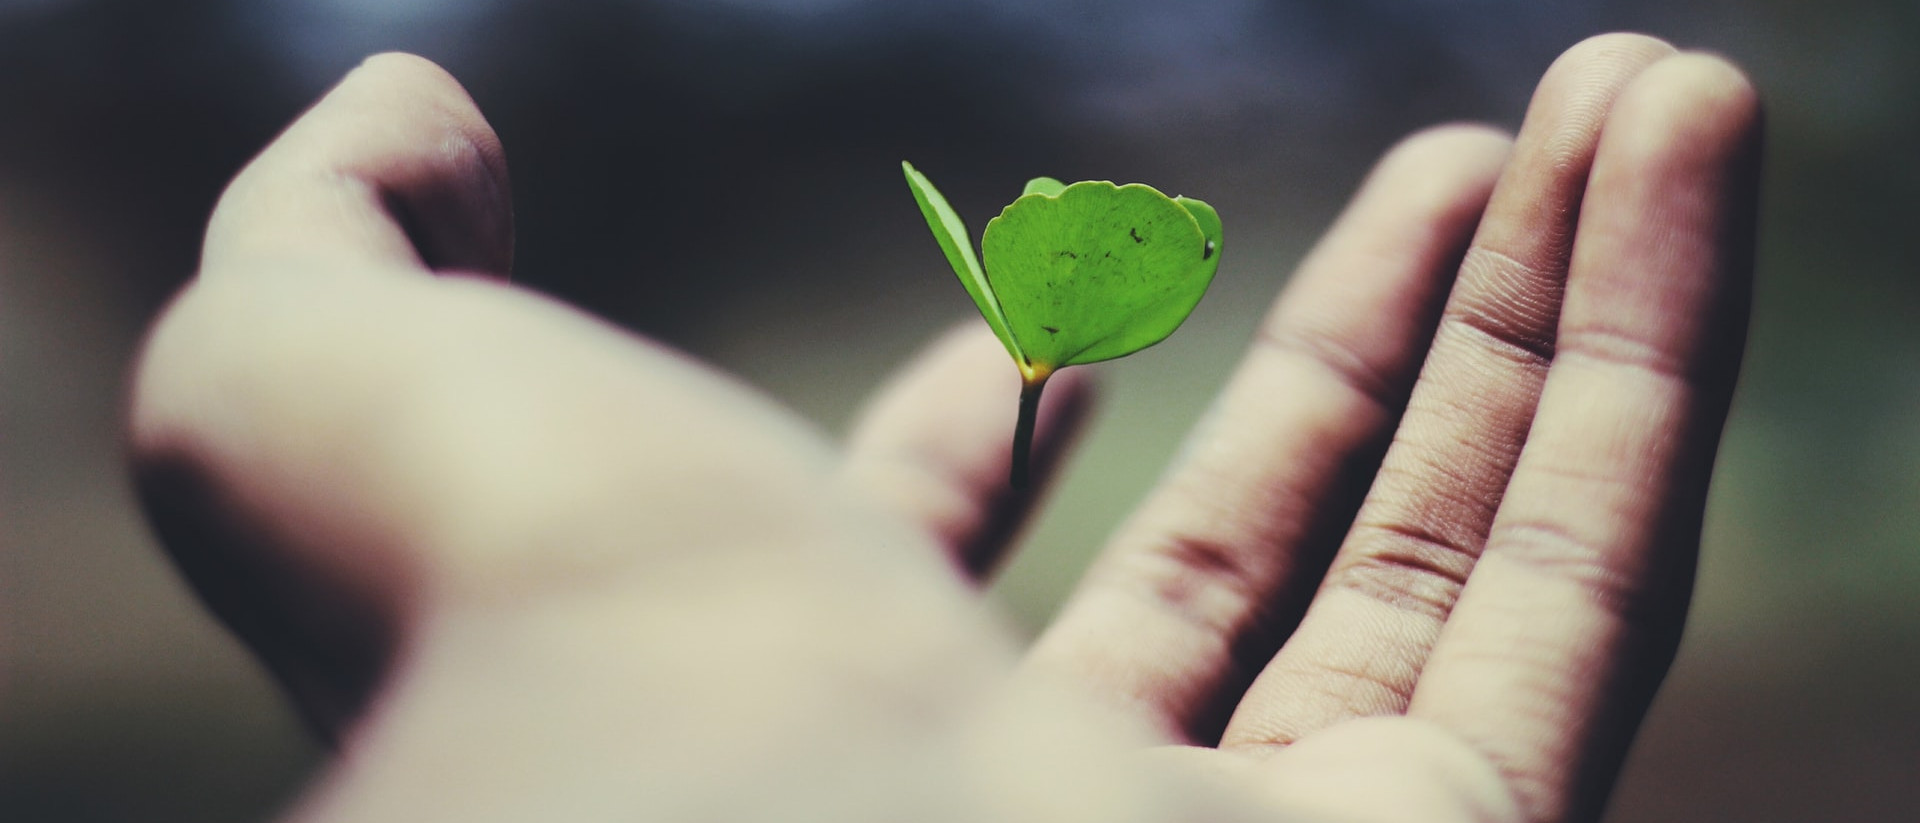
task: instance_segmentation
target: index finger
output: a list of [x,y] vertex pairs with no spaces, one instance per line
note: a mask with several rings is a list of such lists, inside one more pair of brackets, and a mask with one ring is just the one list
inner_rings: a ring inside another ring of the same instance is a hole
[[223,194],[209,224],[200,266],[203,274],[300,259],[387,264],[402,268],[467,270],[504,277],[510,273],[513,250],[511,199],[503,148],[461,84],[436,65],[413,55],[390,53],[368,58],[248,165]]

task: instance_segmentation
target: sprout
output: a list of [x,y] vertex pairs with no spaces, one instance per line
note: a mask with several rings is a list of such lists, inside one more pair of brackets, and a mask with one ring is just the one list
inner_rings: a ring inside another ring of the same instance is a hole
[[902,163],[907,181],[936,239],[983,317],[1013,358],[1023,382],[1010,478],[1014,488],[1026,487],[1034,419],[1045,382],[1057,369],[1125,356],[1164,340],[1182,323],[1203,296],[1217,268],[1221,250],[1221,223],[1216,212],[1202,200],[1167,196],[1146,185],[1088,181],[1067,185],[1045,176],[1029,181],[1023,194],[988,223],[977,259],[963,222],[929,180],[908,163]]

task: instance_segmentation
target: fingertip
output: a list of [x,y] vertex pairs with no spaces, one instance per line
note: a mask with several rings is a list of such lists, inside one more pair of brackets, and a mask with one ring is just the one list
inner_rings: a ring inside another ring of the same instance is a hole
[[1568,73],[1581,73],[1594,64],[1615,64],[1622,63],[1644,65],[1678,53],[1678,49],[1666,40],[1637,32],[1610,32],[1589,37],[1570,47],[1557,58],[1543,75],[1541,86],[1561,81]]
[[488,123],[467,88],[449,71],[433,61],[415,54],[395,51],[375,54],[366,58],[343,78],[340,87],[352,85],[369,89],[378,95],[396,97],[404,106],[417,110],[426,109],[444,115],[447,125],[468,141],[504,182],[504,153],[497,135]]
[[446,70],[419,56],[394,52],[368,57],[262,152],[227,188],[210,222],[202,260],[202,272],[272,268],[292,258],[396,264],[411,269],[470,269],[505,277],[511,270],[513,251],[511,191],[503,146],[465,89]]
[[478,115],[477,108],[463,85],[447,70],[431,60],[414,54],[396,51],[379,53],[367,57],[346,73],[324,98],[323,102],[342,96],[368,96],[376,98],[403,98],[414,106],[426,105],[448,113]]
[[1622,94],[1599,147],[1580,228],[1584,241],[1577,251],[1569,295],[1576,289],[1584,298],[1570,301],[1562,319],[1563,347],[1592,343],[1615,352],[1608,339],[1643,340],[1648,351],[1663,353],[1654,363],[1721,398],[1730,393],[1738,372],[1751,292],[1758,206],[1763,114],[1759,92],[1739,67],[1716,55],[1688,53],[1670,57],[1649,68]]
[[362,73],[384,76],[412,76],[426,79],[443,87],[464,92],[458,81],[445,69],[430,59],[412,53],[400,51],[389,51],[368,55],[348,73],[349,77]]
[[1496,164],[1510,154],[1513,138],[1506,130],[1491,124],[1461,121],[1431,126],[1408,135],[1388,151],[1382,165],[1417,167],[1463,158]]
[[1763,103],[1756,87],[1746,73],[1726,58],[1706,52],[1686,52],[1671,56],[1646,69],[1623,93],[1617,105],[1617,125],[1612,128],[1611,142],[1625,142],[1648,148],[1678,143],[1722,151],[1728,145],[1756,138],[1764,120]]
[[1424,214],[1442,215],[1466,204],[1477,210],[1484,203],[1511,154],[1514,138],[1497,127],[1475,123],[1450,123],[1423,129],[1402,139],[1386,153],[1371,174],[1366,187],[1368,193],[1381,193]]
[[[1544,73],[1531,100],[1519,141],[1534,149],[1521,155],[1531,160],[1529,172],[1551,174],[1553,170],[1586,170],[1591,160],[1592,146],[1621,90],[1649,66],[1678,52],[1664,40],[1636,33],[1610,33],[1588,38],[1565,51]],[[1558,176],[1564,183],[1576,179],[1569,175]]]
[[1760,94],[1748,76],[1733,63],[1717,55],[1693,52],[1672,56],[1650,67],[1622,92],[1601,142],[1591,196],[1637,197],[1667,216],[1669,227],[1694,223],[1678,221],[1688,214],[1700,218],[1701,242],[1750,245],[1754,206],[1757,201],[1764,114]]

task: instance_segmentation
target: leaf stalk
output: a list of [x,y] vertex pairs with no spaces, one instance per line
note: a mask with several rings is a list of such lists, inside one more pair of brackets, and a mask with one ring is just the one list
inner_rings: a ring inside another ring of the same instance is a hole
[[1009,485],[1017,492],[1026,491],[1032,483],[1031,470],[1031,452],[1040,399],[1051,371],[1025,374],[1019,401],[1019,407],[1012,447]]

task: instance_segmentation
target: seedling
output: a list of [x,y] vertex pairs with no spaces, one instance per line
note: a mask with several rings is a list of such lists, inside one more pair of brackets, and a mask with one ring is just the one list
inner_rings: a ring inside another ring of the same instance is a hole
[[1014,360],[1023,382],[1013,446],[1011,484],[1019,490],[1028,486],[1031,443],[1040,396],[1049,377],[1060,368],[1122,357],[1164,340],[1185,320],[1204,294],[1219,264],[1223,226],[1215,210],[1199,199],[1166,196],[1147,185],[1089,181],[1066,184],[1046,176],[1029,181],[1023,194],[987,224],[977,258],[964,223],[932,183],[909,163],[902,162],[907,181],[932,232],[975,305]]

